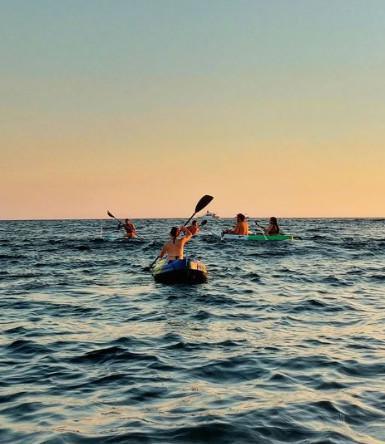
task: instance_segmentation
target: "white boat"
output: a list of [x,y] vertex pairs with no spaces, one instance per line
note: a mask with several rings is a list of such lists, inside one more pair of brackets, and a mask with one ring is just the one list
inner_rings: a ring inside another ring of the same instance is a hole
[[213,212],[207,211],[204,217],[206,218],[218,220],[221,218],[218,215]]

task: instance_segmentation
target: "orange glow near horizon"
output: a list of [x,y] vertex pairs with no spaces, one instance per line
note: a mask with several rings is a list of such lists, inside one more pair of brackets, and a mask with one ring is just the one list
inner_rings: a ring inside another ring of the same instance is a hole
[[214,195],[215,199],[209,208],[222,216],[230,217],[240,211],[255,216],[302,217],[380,217],[385,215],[383,196],[385,192],[384,174],[385,153],[373,144],[371,151],[359,140],[339,141],[308,148],[307,143],[274,141],[249,140],[236,136],[231,141],[226,134],[222,139],[197,140],[191,137],[186,140],[178,138],[174,142],[160,134],[147,142],[150,150],[142,140],[127,140],[128,149],[115,143],[111,134],[109,145],[95,133],[91,140],[68,140],[64,135],[50,140],[20,135],[8,144],[14,148],[2,155],[4,168],[1,178],[1,219],[60,218],[103,218],[108,208],[123,216],[135,218],[146,217],[176,217],[189,215],[200,196],[206,193]]

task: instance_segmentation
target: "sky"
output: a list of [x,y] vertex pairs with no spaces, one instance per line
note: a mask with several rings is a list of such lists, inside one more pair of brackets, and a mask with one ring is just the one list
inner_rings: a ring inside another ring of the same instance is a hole
[[261,217],[385,217],[385,2],[381,0],[275,0],[271,1],[245,0],[76,0],[0,0],[0,219],[103,218],[107,209],[121,217],[188,217],[203,193],[216,197],[208,209],[229,217],[239,212]]

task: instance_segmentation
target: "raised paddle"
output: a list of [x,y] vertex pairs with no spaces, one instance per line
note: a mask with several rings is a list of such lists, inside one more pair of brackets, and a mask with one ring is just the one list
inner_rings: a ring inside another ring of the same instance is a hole
[[189,222],[193,219],[195,215],[203,209],[213,200],[213,196],[208,195],[204,195],[198,202],[195,208],[195,210],[191,217],[184,223],[184,226],[188,225]]
[[[185,226],[193,219],[196,214],[202,210],[213,200],[213,196],[208,195],[204,195],[198,202],[196,205],[194,212],[190,218],[182,225]],[[159,256],[157,256],[153,262],[148,266],[144,268],[145,271],[149,271],[153,266],[159,258]]]
[[108,216],[114,219],[118,222],[118,229],[120,229],[122,225],[123,225],[121,221],[114,216],[111,212],[107,210],[107,212]]

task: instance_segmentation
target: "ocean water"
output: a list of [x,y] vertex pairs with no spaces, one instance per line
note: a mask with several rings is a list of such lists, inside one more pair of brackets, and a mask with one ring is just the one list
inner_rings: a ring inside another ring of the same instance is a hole
[[237,243],[223,242],[215,235],[232,221],[209,222],[200,236],[192,240],[186,249],[188,254],[204,261],[209,270],[209,283],[196,286],[166,286],[155,284],[150,274],[143,269],[157,254],[176,220],[136,220],[141,240],[123,241],[113,221],[96,221],[0,221],[0,443],[377,443],[385,441],[385,220],[355,219],[289,219],[281,222],[286,231],[302,237],[292,242],[261,243],[253,242]]

